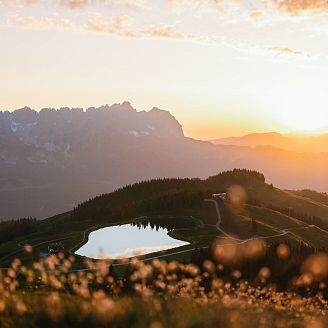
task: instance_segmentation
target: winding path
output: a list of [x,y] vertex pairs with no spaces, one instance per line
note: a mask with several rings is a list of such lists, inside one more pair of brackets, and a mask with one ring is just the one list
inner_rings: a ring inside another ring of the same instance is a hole
[[[24,245],[21,244],[25,242],[23,241],[20,242],[16,244],[20,247],[22,247],[21,248],[13,252],[8,254],[1,258],[0,257],[0,261],[2,261],[14,255],[23,251]],[[32,245],[31,245],[33,248],[45,244],[53,242],[65,240],[71,238],[69,237],[61,237],[56,239],[45,241]],[[70,233],[66,235],[69,236],[76,233]]]
[[[286,229],[282,230],[282,232],[278,234],[269,236],[261,237],[253,237],[246,239],[242,239],[236,238],[230,235],[221,228],[222,219],[222,215],[217,201],[212,199],[207,199],[204,201],[213,203],[215,206],[217,217],[217,221],[215,225],[216,229],[225,236],[232,240],[236,241],[235,243],[223,244],[221,245],[224,246],[233,245],[244,244],[250,241],[260,239],[260,240],[281,237],[291,233],[292,230],[302,229],[306,229],[316,227],[315,225],[311,225],[294,228]],[[200,247],[196,248],[196,247],[189,249],[178,251],[171,253],[155,256],[147,258],[142,261],[149,261],[160,258],[186,253],[193,251],[197,249],[208,249],[208,245],[203,247]],[[124,266],[128,265],[132,262],[130,261],[124,263],[116,263],[110,264],[114,267]],[[87,271],[89,269],[79,269],[77,270],[72,270],[71,272]]]
[[209,202],[214,203],[217,215],[217,222],[215,225],[216,229],[222,233],[222,234],[231,239],[238,241],[242,241],[242,239],[237,238],[233,237],[227,233],[220,227],[222,222],[222,217],[220,209],[217,201],[212,199],[205,199],[205,202]]
[[218,220],[215,226],[221,233],[233,240],[239,241],[235,243],[226,244],[222,245],[230,245],[243,244],[248,242],[252,240],[262,239],[269,239],[284,236],[291,233],[292,231],[296,230],[307,229],[317,227],[314,225],[309,225],[305,226],[286,229],[283,229],[281,233],[273,235],[261,237],[253,237],[246,239],[241,239],[231,236],[223,230],[220,226],[222,222],[222,218],[218,203],[216,200],[211,199],[207,199],[204,201],[214,203],[217,215]]
[[[242,239],[236,238],[230,235],[221,228],[222,219],[222,215],[217,201],[212,199],[206,199],[205,202],[210,202],[214,204],[217,216],[217,221],[215,225],[216,229],[222,234],[227,237],[231,240],[235,240],[237,242],[221,245],[224,246],[233,245],[244,244],[250,241],[260,239],[260,240],[281,237],[291,233],[295,230],[302,229],[307,229],[317,227],[314,225],[310,225],[299,227],[287,229],[283,229],[281,233],[273,235],[262,237],[253,237],[246,239]],[[142,261],[152,261],[152,260],[185,253],[191,252],[197,249],[206,249],[210,246],[204,246],[202,247],[195,247],[191,248],[166,254],[159,255],[147,258]],[[61,240],[68,239],[69,237],[57,239],[42,242],[32,246],[32,247],[39,246],[46,243],[53,242]],[[129,261],[125,263],[114,263],[110,266],[116,267],[129,265],[132,261]],[[0,262],[10,256],[14,255],[21,251],[21,249],[0,258]],[[87,229],[83,233],[83,241],[85,241],[87,237],[86,233],[95,228],[100,227],[98,226]],[[75,272],[88,271],[91,269],[78,269],[74,270],[70,270],[69,272]],[[22,242],[17,245],[23,247]],[[76,247],[74,247],[69,250],[71,251]]]

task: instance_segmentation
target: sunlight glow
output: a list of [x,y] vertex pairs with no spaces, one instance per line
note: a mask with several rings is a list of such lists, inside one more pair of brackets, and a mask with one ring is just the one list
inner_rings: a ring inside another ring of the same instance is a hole
[[283,124],[293,132],[308,133],[315,133],[319,132],[323,129],[328,126],[328,119],[326,114],[328,107],[328,99],[324,97],[317,94],[307,94],[303,95],[297,95],[297,98],[290,95],[281,100],[279,106],[280,112],[281,110],[280,118]]

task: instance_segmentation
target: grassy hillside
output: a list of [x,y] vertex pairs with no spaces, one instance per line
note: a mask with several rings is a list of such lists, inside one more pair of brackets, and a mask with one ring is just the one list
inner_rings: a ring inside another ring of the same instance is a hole
[[328,194],[326,193],[320,193],[312,190],[307,189],[303,190],[299,190],[295,191],[292,190],[288,191],[295,195],[305,198],[310,199],[318,203],[328,206]]
[[[217,215],[214,205],[203,202],[214,193],[225,192],[233,185],[240,185],[245,189],[248,196],[249,203],[239,215],[229,212],[229,207],[222,206],[223,219],[222,226],[228,232],[235,233],[244,238],[252,237],[252,220],[257,222],[257,234],[264,237],[281,234],[284,229],[293,229],[286,234],[279,237],[266,239],[270,243],[279,240],[287,240],[294,244],[302,244],[317,248],[328,248],[328,241],[327,234],[324,230],[314,227],[303,229],[309,222],[299,219],[290,217],[279,210],[272,210],[274,206],[285,210],[289,209],[290,213],[299,212],[304,213],[310,217],[314,215],[324,222],[328,222],[328,206],[318,201],[293,192],[280,190],[265,183],[265,177],[261,174],[253,171],[243,170],[235,170],[216,175],[205,180],[195,179],[162,179],[142,182],[119,189],[113,193],[101,195],[77,206],[74,211],[55,216],[42,221],[28,221],[28,231],[22,233],[22,229],[17,229],[19,222],[0,225],[0,266],[7,266],[13,258],[20,257],[26,261],[31,262],[47,251],[47,246],[52,242],[61,242],[64,246],[67,253],[72,254],[86,242],[90,232],[105,226],[117,225],[134,222],[138,217],[145,216],[149,222],[168,228],[171,235],[176,238],[189,241],[191,245],[181,248],[185,251],[183,256],[179,256],[179,260],[188,260],[193,249],[200,247],[208,247],[221,233],[216,229]],[[26,243],[33,246],[34,251],[32,255],[24,254],[23,247]],[[168,256],[173,252],[167,251]],[[76,268],[80,265],[77,260]]]
[[315,216],[320,217],[323,221],[328,222],[328,205],[323,204],[314,200],[310,198],[303,197],[291,192],[282,190],[275,188],[271,189],[263,188],[261,192],[256,191],[249,193],[252,195],[259,201],[265,204],[271,204],[282,207],[290,208],[300,212]]
[[[89,219],[94,217],[98,221],[105,217],[114,216],[119,218],[160,209],[186,207],[190,205],[194,207],[198,206],[204,197],[210,197],[212,193],[222,192],[226,192],[229,187],[236,184],[242,186],[246,191],[250,200],[255,201],[263,206],[270,205],[292,209],[297,212],[305,213],[306,215],[319,217],[324,221],[328,223],[328,206],[311,198],[300,196],[295,193],[278,189],[266,183],[263,175],[255,171],[243,170],[234,170],[232,171],[224,172],[204,180],[196,179],[163,179],[147,181],[127,186],[109,194],[102,195],[79,205],[74,211],[73,215],[79,219]],[[173,203],[177,197],[181,198],[174,205]]]
[[[309,261],[309,255],[317,251],[328,250],[328,232],[307,222],[311,216],[312,210],[324,220],[328,217],[326,205],[311,198],[280,190],[266,184],[262,174],[236,169],[205,180],[171,179],[144,182],[122,188],[113,193],[99,196],[80,205],[72,211],[40,221],[25,219],[0,224],[0,257],[1,275],[0,324],[5,327],[136,327],[140,328],[189,327],[256,327],[260,322],[263,327],[327,327],[327,300],[328,256],[318,253]],[[127,223],[142,226],[149,224],[154,228],[163,227],[167,228],[171,237],[190,242],[182,247],[146,255],[131,261],[92,260],[73,255],[78,248],[85,244],[91,231],[105,227]],[[211,199],[212,193],[224,192],[237,183],[244,188],[248,196],[248,203],[234,209],[232,195],[224,202]],[[61,242],[65,249],[62,254],[47,256],[47,246],[53,242]],[[288,252],[287,257],[277,249],[282,246]],[[294,206],[293,210],[287,208],[286,213],[286,204]],[[27,244],[33,247],[23,247]]]
[[288,231],[287,235],[272,238],[270,241],[287,241],[294,244],[298,244],[300,243],[311,247],[320,249],[323,248],[328,249],[328,231],[323,230],[315,226],[308,227],[308,225],[298,220],[267,208],[248,205],[241,214],[245,225],[249,229],[251,229],[251,220],[255,220],[258,224],[258,235],[265,237],[279,234],[284,231]]

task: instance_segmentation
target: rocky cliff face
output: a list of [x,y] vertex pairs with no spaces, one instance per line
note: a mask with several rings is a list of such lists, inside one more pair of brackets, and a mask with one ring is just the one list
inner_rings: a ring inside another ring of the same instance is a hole
[[78,108],[74,109],[62,108],[58,110],[52,109],[42,109],[39,113],[27,107],[11,112],[0,112],[0,133],[2,144],[0,151],[0,161],[9,165],[14,165],[19,161],[24,159],[32,162],[45,163],[53,156],[60,155],[68,158],[90,149],[105,147],[108,143],[117,142],[121,139],[133,142],[137,139],[154,138],[184,138],[182,127],[169,112],[154,108],[150,111],[137,112],[127,101],[122,104],[108,105],[97,108],[89,108],[85,111]]

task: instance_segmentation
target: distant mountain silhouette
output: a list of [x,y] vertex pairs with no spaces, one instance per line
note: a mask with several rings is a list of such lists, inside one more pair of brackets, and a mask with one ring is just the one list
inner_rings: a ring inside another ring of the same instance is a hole
[[181,125],[169,112],[155,108],[149,111],[137,111],[127,102],[110,106],[106,105],[99,108],[77,109],[62,108],[58,110],[52,109],[43,109],[39,113],[27,107],[13,112],[0,112],[0,218],[13,218],[31,216],[42,218],[71,209],[78,203],[96,195],[109,192],[121,186],[141,180],[162,177],[197,177],[204,178],[232,168],[243,168],[254,169],[264,173],[269,181],[282,188],[295,189],[308,188],[324,191],[328,191],[327,180],[328,154],[301,153],[288,151],[268,146],[249,147],[218,145],[185,137]]
[[282,149],[296,151],[313,152],[317,153],[324,152],[328,152],[328,134],[320,135],[309,135],[305,136],[288,134],[289,135],[284,135],[274,132],[270,132],[268,133],[254,133],[239,137],[233,137],[218,139],[211,140],[211,142],[215,144],[228,145],[232,145],[252,147],[261,146],[271,146]]

